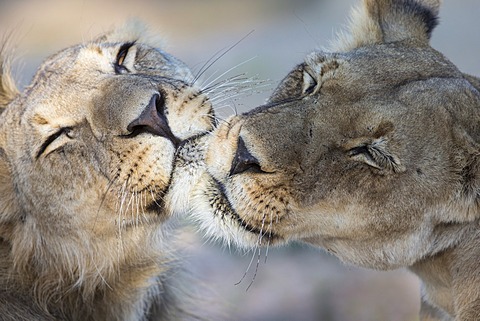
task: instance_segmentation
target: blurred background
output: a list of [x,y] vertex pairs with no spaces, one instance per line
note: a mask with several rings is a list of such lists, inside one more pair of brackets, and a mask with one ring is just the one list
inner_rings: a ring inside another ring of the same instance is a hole
[[[262,80],[269,80],[270,84],[235,98],[225,100],[216,107],[219,118],[247,110],[263,103],[277,82],[283,78],[291,68],[313,49],[325,47],[344,26],[351,6],[357,2],[353,0],[176,0],[99,1],[89,0],[65,1],[55,0],[0,0],[0,33],[14,29],[18,35],[17,51],[20,57],[16,62],[16,77],[21,87],[28,84],[35,70],[45,57],[64,47],[89,39],[132,17],[140,18],[166,39],[167,51],[183,60],[196,72],[211,58],[248,36],[227,52],[205,72],[205,78],[218,76],[231,69],[223,78],[242,74]],[[335,258],[319,250],[298,244],[279,249],[269,249],[267,262],[262,256],[255,276],[257,257],[253,252],[241,253],[206,241],[188,224],[180,234],[186,245],[187,264],[204,286],[207,303],[206,309],[219,320],[248,321],[318,320],[347,321],[399,321],[418,320],[420,294],[418,280],[407,271],[377,272],[343,265]],[[465,72],[480,76],[480,0],[445,0],[440,15],[440,24],[432,36],[432,44]],[[253,265],[248,268],[253,256]]]

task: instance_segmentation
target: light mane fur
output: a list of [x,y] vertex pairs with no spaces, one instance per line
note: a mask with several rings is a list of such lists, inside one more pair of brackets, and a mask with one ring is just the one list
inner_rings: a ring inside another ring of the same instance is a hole
[[[190,280],[179,262],[175,225],[164,207],[163,196],[168,187],[176,145],[180,141],[213,129],[212,104],[193,81],[193,75],[185,64],[163,50],[157,37],[138,21],[131,21],[124,26],[115,29],[93,40],[66,48],[47,58],[39,68],[30,85],[22,93],[16,88],[11,72],[8,44],[13,40],[7,37],[0,48],[0,250],[2,257],[0,264],[0,320],[187,320],[197,318],[190,312],[193,302],[184,287]],[[156,108],[149,119],[145,120],[144,110]]]

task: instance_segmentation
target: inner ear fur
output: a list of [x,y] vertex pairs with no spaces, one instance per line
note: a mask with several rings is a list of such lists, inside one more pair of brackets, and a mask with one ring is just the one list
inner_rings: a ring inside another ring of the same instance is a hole
[[348,31],[347,33],[340,34],[337,40],[333,45],[334,51],[349,51],[356,48],[373,44],[388,43],[409,39],[426,44],[428,43],[433,30],[438,23],[438,15],[441,0],[363,0],[360,6],[354,9],[351,15]]

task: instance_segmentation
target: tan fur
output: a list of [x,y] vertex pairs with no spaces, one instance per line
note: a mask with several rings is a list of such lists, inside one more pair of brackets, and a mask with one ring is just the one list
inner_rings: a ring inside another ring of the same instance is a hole
[[[0,51],[0,105],[5,109],[0,117],[0,297],[0,320],[178,320],[187,318],[179,292],[180,276],[176,261],[169,217],[164,210],[163,196],[169,184],[176,142],[211,129],[211,103],[193,82],[193,75],[183,63],[149,43],[143,29],[128,27],[102,36],[96,40],[67,48],[51,56],[41,65],[30,86],[20,95],[12,83],[5,49]],[[147,108],[153,97],[159,97],[156,103],[157,115],[163,113],[173,137],[141,127],[129,127]],[[119,59],[119,51],[126,42],[133,42],[127,52]],[[115,70],[116,62],[122,66]]]
[[3,38],[0,48],[0,109],[5,108],[8,103],[13,100],[15,96],[17,96],[19,92],[15,85],[11,72],[11,59],[10,55],[6,54],[9,49],[11,34]]
[[423,280],[422,320],[480,320],[480,210],[479,206],[480,184],[480,83],[478,78],[463,74],[441,54],[430,47],[428,41],[438,13],[438,1],[366,0],[355,14],[349,41],[341,40],[335,52],[313,52],[280,83],[267,104],[242,115],[233,117],[223,124],[211,135],[184,146],[178,154],[173,187],[169,196],[178,211],[190,211],[207,234],[247,248],[270,244],[282,244],[292,240],[300,240],[326,249],[347,263],[382,270],[407,267]]

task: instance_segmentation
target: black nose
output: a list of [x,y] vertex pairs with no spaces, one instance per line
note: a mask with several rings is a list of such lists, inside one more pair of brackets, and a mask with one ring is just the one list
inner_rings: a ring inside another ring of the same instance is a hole
[[154,94],[147,105],[138,118],[133,121],[127,126],[127,130],[130,132],[129,136],[132,137],[142,133],[151,133],[151,134],[164,137],[172,141],[172,143],[177,147],[181,140],[173,134],[168,123],[165,113],[165,100],[162,94]]
[[258,160],[249,152],[245,145],[245,142],[241,136],[238,141],[237,148],[232,164],[230,171],[230,176],[241,173],[249,171],[250,172],[263,173],[260,165]]

